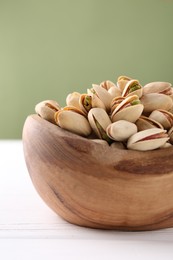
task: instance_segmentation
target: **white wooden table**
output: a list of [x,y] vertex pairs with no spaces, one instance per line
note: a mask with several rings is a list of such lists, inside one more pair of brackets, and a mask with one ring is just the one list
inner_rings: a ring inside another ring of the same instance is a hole
[[173,259],[173,229],[167,229],[149,232],[129,232],[111,231],[97,230],[79,227],[68,223],[55,214],[52,210],[47,207],[36,192],[32,184],[26,168],[23,155],[22,144],[20,140],[16,141],[0,141],[0,259],[4,260],[8,260],[49,259],[53,260],[58,259],[62,260],[67,259],[77,260],[104,259],[108,260],[135,259],[141,260],[142,259],[167,259],[165,260]]

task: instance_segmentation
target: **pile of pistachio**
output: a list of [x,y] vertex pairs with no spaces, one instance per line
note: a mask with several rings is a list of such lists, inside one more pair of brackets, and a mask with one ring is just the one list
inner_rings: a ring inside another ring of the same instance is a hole
[[125,76],[119,76],[116,84],[108,80],[100,83],[101,84],[93,84],[91,89],[87,89],[87,93],[83,94],[76,92],[70,93],[66,98],[66,106],[61,108],[57,102],[53,100],[45,100],[36,105],[35,110],[38,115],[62,128],[77,134],[91,139],[94,141],[102,142],[128,149],[144,151],[172,146],[173,142],[173,89],[171,83],[165,82],[152,82],[142,86],[138,80]]

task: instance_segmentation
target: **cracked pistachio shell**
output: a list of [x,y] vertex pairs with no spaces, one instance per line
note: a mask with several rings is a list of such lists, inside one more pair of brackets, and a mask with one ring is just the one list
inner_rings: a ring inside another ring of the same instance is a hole
[[64,107],[60,110],[67,111],[71,111],[82,115],[86,117],[87,117],[86,113],[83,112],[85,111],[83,111],[79,108],[72,106],[66,106]]
[[129,96],[136,95],[140,98],[141,97],[143,92],[142,87],[139,82],[138,80],[133,80],[135,79],[128,81],[125,86],[123,91],[122,94],[123,97],[127,97]]
[[119,96],[114,98],[113,98],[111,102],[111,114],[115,109],[123,100],[125,100],[125,97]]
[[44,101],[43,101],[39,103],[35,106],[35,112],[41,117],[46,120],[50,122],[55,123],[54,117],[55,113],[56,112],[60,110],[61,109],[59,105],[56,101],[52,100],[46,100]]
[[101,82],[100,85],[102,87],[107,90],[108,90],[112,87],[116,87],[116,86],[112,81],[108,80]]
[[80,108],[84,113],[88,113],[91,108],[97,107],[102,108],[106,110],[106,108],[104,104],[95,94],[91,93],[92,94],[83,94],[80,96],[79,103]]
[[66,102],[67,106],[73,106],[79,108],[81,108],[79,106],[79,102],[80,96],[81,94],[77,92],[73,92],[73,93],[68,94],[66,98]]
[[158,109],[162,109],[167,110],[167,111],[171,109],[173,105],[173,101],[170,96],[164,95],[165,94],[154,93],[150,93],[142,96],[140,100],[141,100],[141,102],[144,106],[144,113],[147,114],[151,113],[153,111]]
[[165,144],[169,139],[168,135],[166,134],[166,130],[161,129],[157,128],[152,128],[150,129],[149,129],[138,132],[130,137],[127,142],[127,148],[129,149],[142,151],[153,150],[159,148]]
[[141,116],[143,109],[143,105],[141,104],[140,103],[138,96],[134,95],[126,98],[116,107],[112,113],[111,118],[113,122],[115,122],[121,120],[125,120],[133,123]]
[[93,85],[93,87],[92,91],[90,90],[88,90],[89,94],[88,92],[89,95],[91,92],[97,95],[104,104],[106,108],[107,112],[108,111],[110,110],[110,106],[112,99],[112,97],[108,91],[102,87],[98,85]]
[[113,123],[108,126],[106,130],[108,136],[112,139],[116,141],[120,141],[121,142],[126,141],[129,137],[137,132],[137,126],[133,123],[124,120],[120,120],[118,121]]
[[155,110],[150,114],[149,118],[153,119],[160,123],[164,128],[168,130],[169,129],[173,126],[173,114],[167,111],[162,109],[157,109],[159,110]]
[[138,131],[140,131],[152,128],[159,128],[163,129],[163,126],[158,122],[151,118],[144,116],[141,115],[137,121],[135,122],[137,123],[135,123],[138,129]]
[[128,82],[129,81],[133,79],[127,76],[119,76],[117,80],[117,85],[120,90],[123,91],[125,87]]
[[168,135],[170,138],[170,143],[173,144],[173,128],[172,126],[168,133]]
[[76,134],[83,136],[87,136],[91,134],[91,128],[89,123],[85,116],[82,115],[82,114],[75,112],[71,110],[61,110],[56,113],[55,114],[55,120],[57,125],[64,129]]
[[168,82],[151,82],[147,84],[143,87],[143,94],[156,93],[158,93],[168,95],[173,95],[173,91],[172,84]]
[[101,82],[100,86],[107,90],[110,94],[112,98],[119,96],[123,93],[121,91],[112,81],[106,80],[108,81]]
[[89,111],[88,115],[88,119],[91,126],[91,127],[96,135],[101,139],[107,139],[106,129],[109,124],[111,124],[111,121],[108,115],[104,109],[100,108],[93,108]]

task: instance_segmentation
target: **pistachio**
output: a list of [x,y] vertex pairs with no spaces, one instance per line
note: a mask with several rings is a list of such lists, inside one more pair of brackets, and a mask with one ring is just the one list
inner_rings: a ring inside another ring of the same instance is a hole
[[72,106],[64,106],[66,107],[62,108],[62,110],[75,112],[76,113],[80,114],[84,116],[86,116],[85,112],[83,111],[79,108]]
[[99,99],[103,102],[105,106],[107,111],[111,110],[110,109],[110,105],[112,98],[112,97],[108,91],[102,87],[98,85],[93,85],[93,88],[88,90],[88,94],[92,93],[96,94]]
[[126,97],[119,96],[114,98],[113,98],[111,102],[111,114],[115,109],[125,98]]
[[102,108],[106,110],[106,108],[104,104],[95,94],[91,93],[92,94],[82,94],[80,97],[79,101],[79,105],[82,111],[87,114],[91,108],[98,107]]
[[141,100],[141,102],[144,106],[144,113],[147,114],[151,113],[153,111],[158,109],[162,109],[167,110],[167,111],[171,109],[173,105],[173,101],[170,96],[164,95],[165,94],[154,93],[150,93],[142,96],[140,100]]
[[143,105],[141,104],[139,99],[137,95],[133,95],[126,98],[115,108],[111,115],[111,118],[113,122],[120,120],[126,120],[133,123],[141,116],[143,109]]
[[76,110],[70,110],[64,109],[66,110],[61,110],[55,113],[55,121],[57,125],[64,129],[76,134],[83,136],[87,136],[91,134],[91,128],[89,123],[85,116],[80,113],[76,112],[74,111]]
[[135,123],[138,129],[138,131],[140,131],[152,128],[159,128],[163,129],[163,127],[160,123],[153,119],[145,116],[141,115],[137,121],[135,122],[137,123]]
[[123,91],[122,96],[124,97],[133,96],[131,95],[136,95],[140,98],[142,95],[142,87],[139,82],[138,80],[129,80],[126,84]]
[[122,81],[120,80],[124,80],[128,81],[132,79],[131,77],[124,75],[122,75],[118,77],[117,82]]
[[109,92],[112,98],[122,95],[121,94],[121,90],[112,82],[108,80],[106,81],[104,81],[100,83],[100,86],[107,90],[108,92],[108,94]]
[[116,87],[116,86],[112,81],[108,80],[101,82],[100,85],[102,87],[107,90],[108,90],[112,87]]
[[137,126],[133,123],[124,120],[120,120],[118,121],[113,123],[108,126],[106,130],[107,135],[113,140],[122,142],[127,140],[129,137],[137,132]]
[[84,111],[84,113],[88,113],[89,111],[92,107],[92,99],[91,95],[86,94],[82,94],[80,97],[79,102],[79,106],[82,111]]
[[79,108],[80,108],[79,103],[80,96],[81,94],[77,92],[73,92],[73,93],[68,94],[66,98],[66,102],[67,106],[73,106]]
[[38,115],[44,119],[52,123],[55,123],[54,116],[55,113],[61,109],[59,105],[56,101],[52,100],[46,100],[44,101],[43,101],[39,103],[35,106],[35,110]]
[[149,129],[138,132],[130,137],[127,142],[127,148],[129,149],[142,151],[153,150],[158,148],[164,145],[169,139],[168,135],[165,130],[157,128],[152,128],[150,129]]
[[87,90],[87,93],[81,94],[77,92],[70,93],[66,98],[66,106],[61,109],[57,102],[52,100],[43,101],[36,105],[35,110],[38,115],[62,128],[85,137],[100,144],[110,145],[118,149],[128,149],[144,151],[160,148],[165,148],[173,145],[173,89],[171,83],[167,82],[151,82],[142,87],[139,80],[126,76],[119,76],[116,84],[109,80],[104,81],[99,84],[92,84],[92,88]]
[[120,90],[123,91],[125,87],[128,82],[129,81],[133,79],[127,76],[119,76],[117,80],[117,85]]
[[150,114],[149,118],[153,119],[160,123],[164,128],[168,130],[169,129],[173,126],[173,114],[167,111],[162,109],[157,109],[159,110],[155,110]]
[[96,135],[101,139],[105,140],[109,143],[111,141],[109,137],[108,137],[106,133],[106,129],[109,124],[111,124],[111,121],[108,115],[104,109],[100,108],[93,108],[89,111],[88,115],[88,119],[91,126],[91,127]]
[[151,82],[147,84],[143,87],[143,92],[144,94],[153,93],[158,93],[172,96],[173,94],[173,89],[171,83],[167,82]]

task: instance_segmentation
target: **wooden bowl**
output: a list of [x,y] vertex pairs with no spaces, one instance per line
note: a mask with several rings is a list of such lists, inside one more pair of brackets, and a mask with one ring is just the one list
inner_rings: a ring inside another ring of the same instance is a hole
[[23,131],[23,144],[26,163],[33,183],[36,189],[42,198],[47,204],[51,208],[64,219],[72,223],[83,226],[95,228],[129,230],[151,230],[170,227],[173,225],[173,148],[161,149],[145,152],[118,149],[105,145],[93,142],[93,141],[76,135],[61,129],[57,126],[48,122],[36,115],[31,115],[26,120]]

